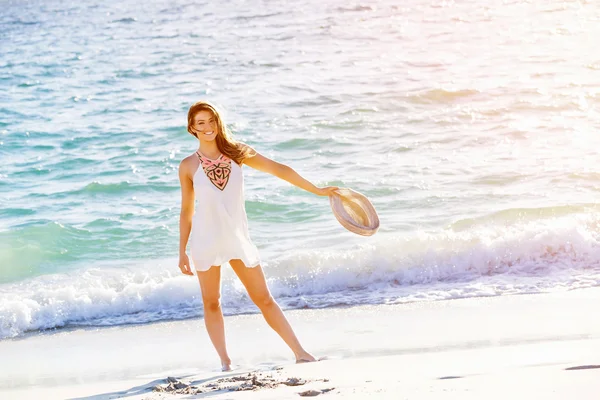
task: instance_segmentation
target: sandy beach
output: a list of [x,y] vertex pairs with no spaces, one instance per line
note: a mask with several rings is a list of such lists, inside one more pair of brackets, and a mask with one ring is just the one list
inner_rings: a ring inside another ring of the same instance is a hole
[[[600,390],[600,320],[589,317],[589,309],[600,301],[600,288],[544,294],[512,296],[318,310],[298,310],[287,313],[309,348],[325,359],[316,363],[295,365],[283,344],[269,329],[258,314],[226,317],[230,351],[236,370],[224,373],[217,370],[218,361],[199,319],[148,325],[39,334],[26,339],[0,342],[0,353],[16,363],[2,365],[2,399],[106,399],[113,398],[146,399],[208,398],[221,399],[292,399],[316,396],[321,398],[460,399],[542,398],[551,399],[596,399]],[[163,392],[156,391],[168,387],[168,376],[180,382],[180,389]]]

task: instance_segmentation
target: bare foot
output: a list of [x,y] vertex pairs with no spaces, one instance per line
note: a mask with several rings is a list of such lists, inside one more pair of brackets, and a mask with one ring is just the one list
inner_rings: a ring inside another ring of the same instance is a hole
[[227,372],[232,370],[231,365],[231,360],[225,360],[223,361],[222,362],[222,372]]
[[317,361],[317,359],[309,353],[307,352],[301,354],[296,357],[296,362],[297,364],[302,363],[312,362]]
[[227,364],[223,364],[222,367],[222,372],[225,372],[232,371],[231,365]]

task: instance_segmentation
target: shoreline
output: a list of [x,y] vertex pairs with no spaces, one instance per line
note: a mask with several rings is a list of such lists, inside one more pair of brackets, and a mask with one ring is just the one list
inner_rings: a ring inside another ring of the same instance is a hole
[[[96,399],[124,397],[134,399],[193,398],[238,399],[242,396],[256,398],[298,398],[300,391],[337,389],[317,394],[329,398],[379,396],[394,398],[394,393],[404,394],[410,398],[438,398],[431,394],[457,390],[466,396],[487,391],[508,394],[503,380],[519,381],[523,390],[545,393],[549,396],[578,388],[584,390],[578,398],[589,398],[600,390],[600,361],[592,355],[600,353],[600,322],[588,317],[589,305],[600,302],[600,287],[555,293],[448,300],[433,302],[312,310],[295,310],[285,312],[304,344],[317,356],[327,356],[327,360],[306,364],[293,364],[290,352],[258,314],[226,317],[227,338],[236,370],[227,374],[218,371],[218,360],[200,320],[172,321],[143,326],[78,330],[34,337],[24,340],[0,343],[0,352],[16,362],[2,366],[3,383],[0,387],[0,397],[13,399],[44,398],[83,398]],[[151,392],[151,387],[164,384],[167,377],[173,377],[202,389],[204,393],[178,394]],[[226,384],[242,384],[248,372],[272,383],[265,388],[237,392],[225,390]],[[293,378],[307,381],[304,385],[290,386],[280,383]],[[214,385],[222,389],[206,391],[206,384]],[[229,382],[217,380],[235,377],[240,381]],[[531,382],[522,382],[521,376],[529,376]]]

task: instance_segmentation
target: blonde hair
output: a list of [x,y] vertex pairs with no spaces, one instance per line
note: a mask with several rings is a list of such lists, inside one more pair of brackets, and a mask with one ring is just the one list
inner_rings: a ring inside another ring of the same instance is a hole
[[187,131],[194,136],[198,136],[192,131],[192,127],[196,114],[201,111],[209,111],[213,116],[215,120],[217,128],[215,141],[220,152],[240,165],[242,164],[244,160],[255,155],[255,153],[251,147],[244,144],[233,139],[229,130],[223,122],[219,113],[215,107],[206,101],[200,101],[193,104],[188,111],[188,116]]

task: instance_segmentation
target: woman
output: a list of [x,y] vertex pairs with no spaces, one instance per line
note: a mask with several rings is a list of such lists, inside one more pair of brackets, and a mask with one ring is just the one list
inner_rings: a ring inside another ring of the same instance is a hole
[[269,173],[319,196],[330,196],[338,187],[317,187],[302,177],[291,168],[261,155],[249,146],[233,140],[216,109],[207,102],[197,102],[188,111],[188,132],[199,140],[198,150],[180,163],[179,175],[182,192],[182,200],[180,218],[180,247],[179,268],[183,274],[193,275],[186,249],[191,232],[190,248],[201,289],[204,311],[204,320],[210,338],[221,360],[223,372],[231,369],[231,361],[226,348],[223,316],[220,304],[220,265],[228,262],[245,287],[251,299],[259,308],[268,324],[277,332],[294,353],[297,362],[315,361],[314,357],[302,347],[282,311],[269,292],[261,266],[258,251],[249,236],[244,201],[244,188],[242,170],[244,164],[261,171]]

